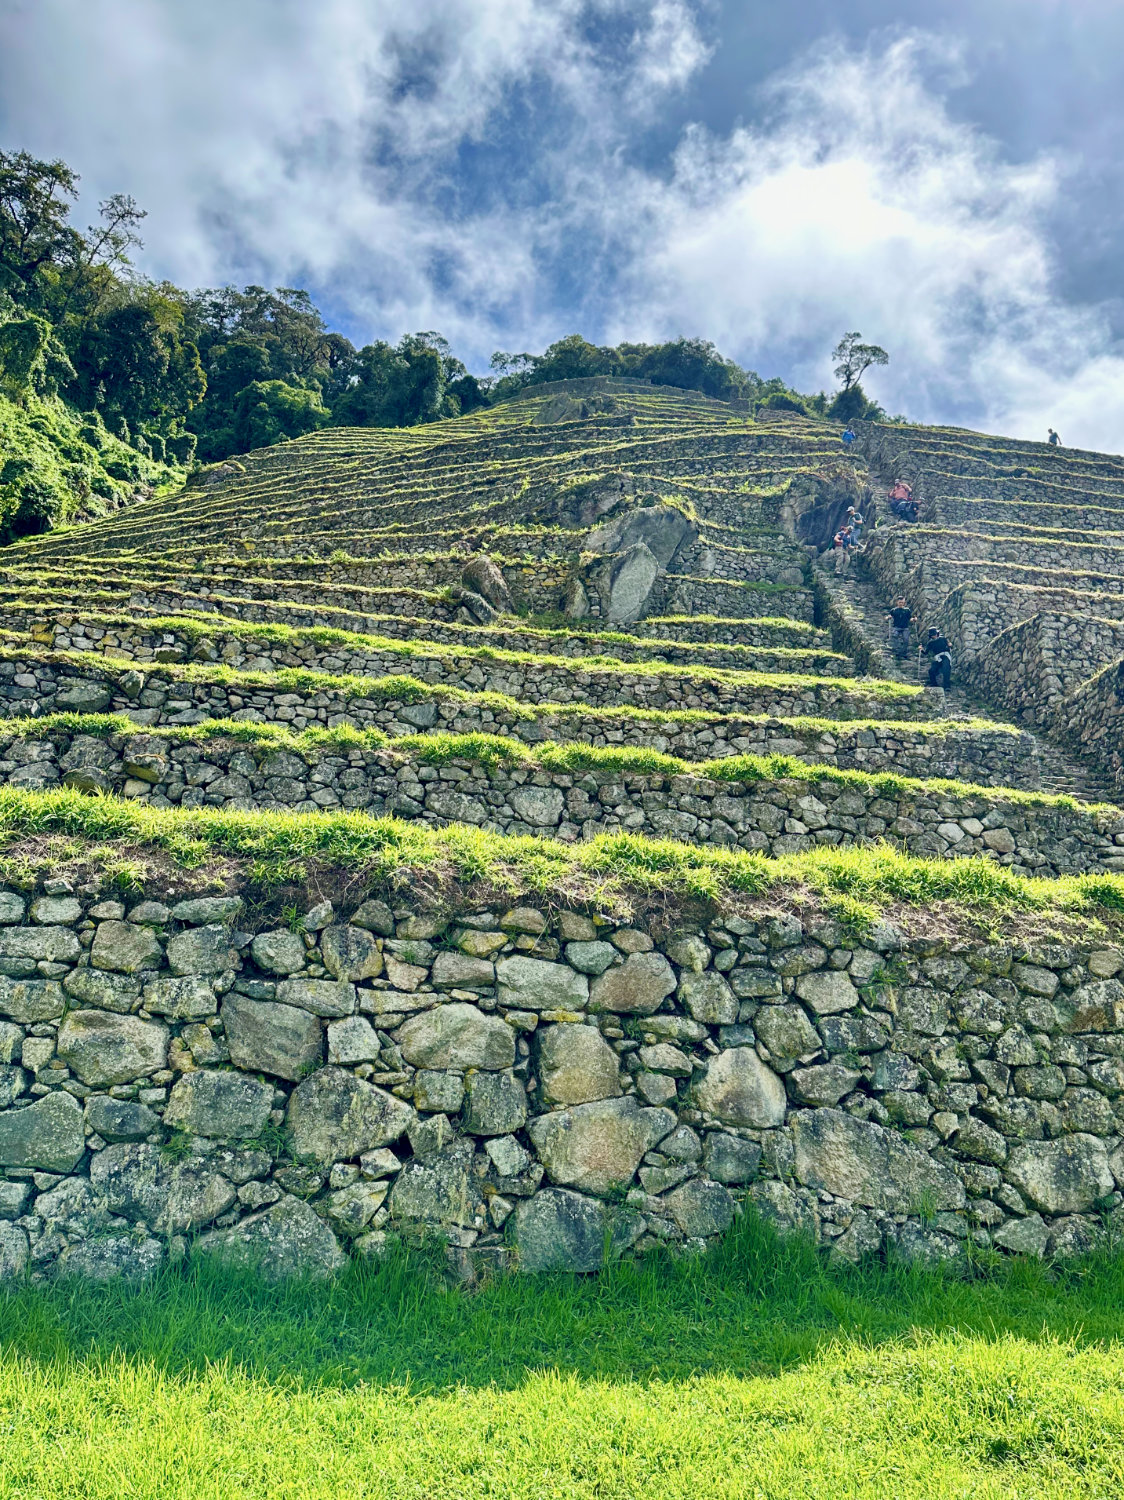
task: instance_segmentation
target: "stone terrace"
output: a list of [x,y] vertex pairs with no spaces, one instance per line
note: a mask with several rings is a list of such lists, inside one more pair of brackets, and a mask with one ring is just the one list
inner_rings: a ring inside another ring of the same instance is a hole
[[988,708],[1040,729],[1085,759],[1121,797],[1124,787],[1112,729],[1106,729],[1098,693],[1085,687],[1124,657],[1124,460],[1116,457],[953,430],[864,425],[861,441],[863,455],[882,484],[900,476],[910,481],[923,507],[919,525],[895,522],[878,530],[863,560],[884,601],[903,592],[926,623],[938,623],[953,644],[961,681]]

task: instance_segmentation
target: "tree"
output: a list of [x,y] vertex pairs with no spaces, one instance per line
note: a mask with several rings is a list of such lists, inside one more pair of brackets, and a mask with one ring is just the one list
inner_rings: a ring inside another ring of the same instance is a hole
[[889,362],[889,354],[879,346],[862,342],[861,332],[847,332],[831,354],[836,363],[833,373],[841,380],[844,393],[857,386],[866,370],[873,366],[886,366]]
[[16,297],[27,297],[40,271],[53,263],[71,260],[77,253],[80,236],[68,222],[71,200],[77,196],[77,175],[60,160],[49,162],[37,160],[24,150],[14,153],[0,152],[0,283]]
[[281,381],[266,381],[250,384],[239,393],[233,416],[234,451],[246,451],[272,445],[284,439],[299,437],[326,425],[329,415],[317,391],[290,386]]

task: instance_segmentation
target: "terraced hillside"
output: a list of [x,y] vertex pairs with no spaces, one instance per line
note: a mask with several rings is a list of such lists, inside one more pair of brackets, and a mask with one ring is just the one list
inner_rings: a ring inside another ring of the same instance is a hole
[[551,389],[476,416],[413,430],[335,429],[219,466],[178,496],[99,524],[9,547],[0,600],[0,698],[9,717],[0,775],[24,787],[64,784],[167,806],[343,808],[576,841],[619,829],[778,854],[882,838],[930,855],[986,853],[1019,871],[1062,872],[1119,867],[1118,816],[985,790],[1040,788],[1039,742],[1009,723],[946,709],[943,693],[870,672],[814,622],[817,606],[807,549],[793,540],[795,517],[862,493],[863,470],[842,460],[833,426],[778,414],[763,422],[691,393],[592,381]]
[[[616,383],[550,390],[468,419],[412,430],[333,430],[219,466],[173,499],[6,549],[0,604],[0,1273],[147,1275],[189,1245],[271,1271],[325,1274],[416,1229],[442,1234],[459,1275],[504,1268],[593,1270],[613,1251],[714,1239],[743,1204],[832,1240],[837,1254],[955,1255],[962,1244],[1063,1255],[1093,1244],[1101,1213],[1124,1212],[1124,1077],[1118,1064],[1124,811],[1052,793],[1086,774],[1039,731],[907,679],[878,649],[804,543],[880,475],[839,453],[837,428],[790,416],[763,421],[702,398]],[[928,529],[876,542],[876,567],[921,545]]]
[[[945,713],[942,693],[866,675],[813,624],[815,604],[806,554],[785,533],[796,513],[857,491],[861,478],[841,463],[833,428],[792,418],[760,424],[697,396],[622,386],[551,390],[484,415],[411,431],[333,430],[223,466],[173,500],[137,508],[111,522],[9,548],[3,591],[0,693],[12,716],[68,716],[14,740],[3,763],[10,779],[42,785],[59,778],[161,803],[369,807],[403,816],[557,834],[571,840],[621,826],[779,852],[882,834],[943,853],[986,848],[971,829],[950,840],[926,820],[874,815],[834,827],[817,795],[800,815],[754,762],[716,809],[709,777],[689,781],[650,761],[653,753],[689,764],[772,754],[858,773],[885,771],[1033,790],[1040,782],[1036,742],[1006,725]],[[194,786],[177,773],[169,728],[243,768],[198,767]],[[1041,848],[997,850],[1010,863],[1036,869]],[[544,740],[557,747],[552,764],[523,758]],[[494,785],[499,764],[520,796]],[[925,544],[918,531],[895,546]]]
[[884,599],[901,590],[916,609],[943,628],[960,657],[963,680],[978,699],[1067,745],[1096,767],[1113,796],[1124,796],[1124,458],[985,436],[956,430],[867,427],[862,436],[863,455],[880,481],[899,474],[911,481],[923,507],[919,525],[890,525],[874,540],[864,560]]

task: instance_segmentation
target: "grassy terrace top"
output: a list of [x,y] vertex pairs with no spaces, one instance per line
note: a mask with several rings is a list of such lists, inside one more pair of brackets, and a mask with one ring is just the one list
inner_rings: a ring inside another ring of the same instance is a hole
[[862,431],[878,442],[894,442],[901,451],[912,451],[918,454],[960,454],[999,461],[1020,462],[1022,467],[1049,473],[1067,470],[1115,477],[1124,485],[1124,456],[1059,446],[1055,447],[1043,442],[1004,437],[951,427],[875,424],[863,423]]
[[858,935],[885,913],[944,918],[978,928],[1021,916],[1104,933],[1124,925],[1124,876],[1104,875],[1042,880],[1017,877],[987,859],[939,861],[906,857],[887,847],[818,850],[781,859],[622,835],[607,835],[573,847],[544,839],[500,837],[458,824],[439,830],[358,813],[309,816],[268,812],[214,812],[151,808],[67,791],[31,792],[0,787],[0,878],[27,885],[48,868],[102,870],[124,887],[139,884],[152,866],[200,872],[220,889],[245,884],[268,888],[308,879],[313,868],[336,870],[357,900],[372,890],[407,892],[438,907],[468,893],[469,899],[532,897],[547,906],[576,904],[616,912],[661,896],[665,902],[710,901],[730,908],[761,901],[790,906],[814,902],[834,912]]
[[245,456],[214,482],[136,508],[103,524],[27,540],[12,548],[11,559],[137,548],[152,550],[277,534],[330,522],[343,541],[348,532],[403,523],[413,528],[443,516],[472,527],[514,521],[544,499],[605,482],[616,488],[619,473],[631,474],[639,494],[653,481],[663,493],[676,472],[695,480],[716,473],[730,490],[773,484],[838,456],[838,430],[827,422],[757,423],[721,403],[680,399],[672,389],[664,388],[613,396],[611,411],[596,411],[584,419],[543,424],[538,420],[550,398],[526,399],[471,416],[409,429],[331,429]]

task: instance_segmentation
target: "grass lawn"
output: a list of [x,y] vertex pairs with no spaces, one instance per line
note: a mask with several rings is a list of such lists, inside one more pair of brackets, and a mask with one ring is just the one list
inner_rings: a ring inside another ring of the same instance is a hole
[[386,1497],[415,1500],[486,1496],[528,1500],[700,1500],[712,1497],[1118,1497],[1124,1490],[1124,1259],[1106,1258],[1054,1271],[1012,1262],[972,1276],[911,1268],[831,1269],[805,1244],[783,1244],[748,1218],[705,1260],[620,1266],[598,1278],[509,1278],[472,1293],[446,1287],[425,1256],[401,1256],[380,1267],[356,1267],[332,1286],[270,1288],[192,1263],[139,1290],[71,1285],[16,1288],[0,1299],[0,1497],[251,1498]]

